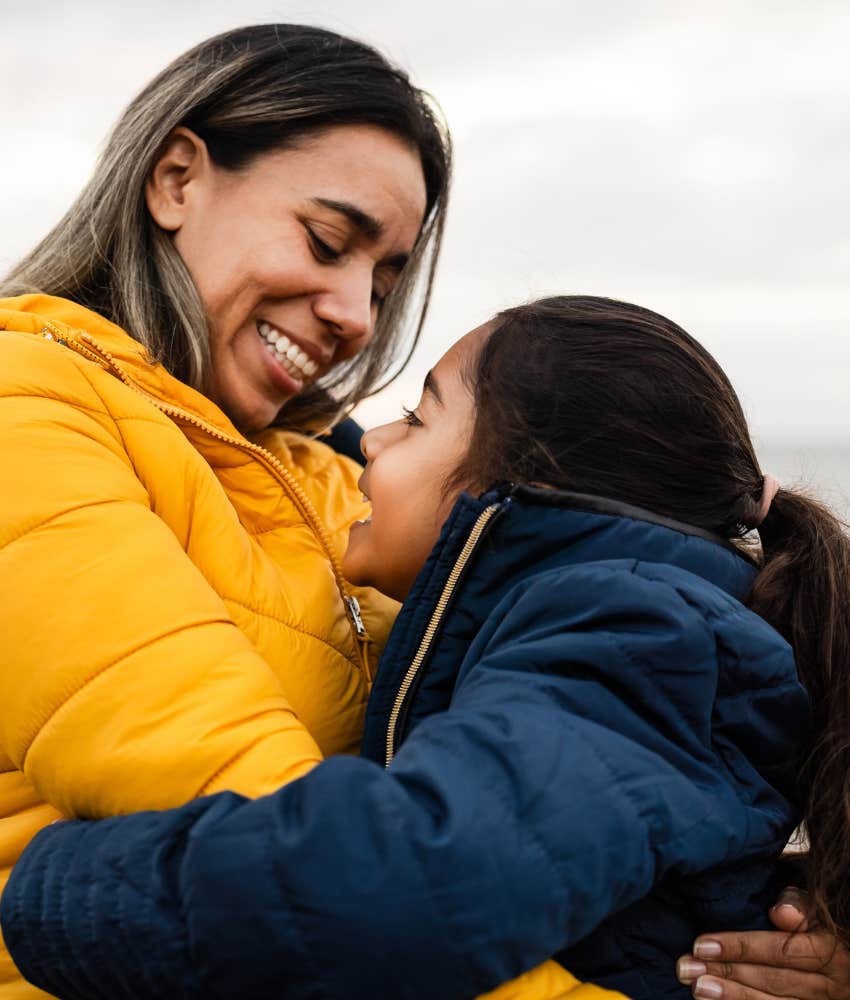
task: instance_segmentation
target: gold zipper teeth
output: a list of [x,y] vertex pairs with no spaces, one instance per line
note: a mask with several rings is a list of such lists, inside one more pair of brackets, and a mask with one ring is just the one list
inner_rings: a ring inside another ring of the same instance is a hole
[[[67,345],[72,347],[89,360],[102,364],[105,360],[109,367],[125,384],[154,405],[163,413],[194,425],[217,439],[254,454],[270,466],[289,493],[299,512],[311,528],[318,539],[329,562],[346,611],[346,617],[362,667],[366,668],[367,660],[363,646],[365,635],[360,635],[360,629],[352,619],[351,596],[344,585],[341,567],[328,534],[305,492],[289,471],[270,451],[247,440],[241,440],[228,435],[185,410],[159,400],[141,388],[126,374],[114,357],[85,332],[80,331],[78,337],[67,340]],[[59,332],[50,324],[46,324],[59,337]]]
[[426,628],[416,653],[400,685],[388,720],[386,746],[385,766],[389,766],[395,755],[396,728],[403,703],[429,649],[461,574],[486,526],[501,505],[493,503],[479,515],[449,575]]

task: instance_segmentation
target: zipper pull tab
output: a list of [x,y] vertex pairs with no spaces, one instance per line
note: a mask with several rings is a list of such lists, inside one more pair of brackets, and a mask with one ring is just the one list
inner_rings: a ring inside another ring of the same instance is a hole
[[364,638],[366,634],[366,630],[361,615],[359,602],[356,597],[352,595],[348,595],[345,599],[348,609],[356,631],[359,638]]

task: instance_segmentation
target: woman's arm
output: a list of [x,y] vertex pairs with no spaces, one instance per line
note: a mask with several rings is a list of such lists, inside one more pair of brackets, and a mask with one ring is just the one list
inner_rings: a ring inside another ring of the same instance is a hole
[[[657,880],[674,871],[680,877],[728,860],[729,842],[763,842],[763,850],[780,849],[789,819],[766,793],[752,809],[727,784],[726,771],[693,761],[680,744],[695,722],[650,681],[654,667],[694,667],[686,683],[711,687],[714,638],[697,615],[667,587],[641,583],[625,614],[610,608],[611,579],[578,580],[573,596],[584,628],[563,632],[564,589],[547,582],[525,594],[512,594],[480,659],[459,684],[451,709],[421,722],[387,770],[363,759],[332,758],[274,795],[253,802],[226,793],[170,811],[91,823],[62,823],[41,832],[14,871],[2,903],[3,934],[21,971],[52,993],[77,997],[236,996],[345,997],[468,998],[513,977],[586,935],[608,914],[645,895]],[[658,717],[676,723],[666,734],[646,723],[649,705]],[[600,705],[616,710],[616,725],[599,721]],[[642,660],[649,649],[661,650],[662,664]],[[45,958],[45,941],[59,960]]]
[[[152,507],[150,497],[130,459],[125,441],[145,431],[152,447],[161,448],[163,467],[180,462],[173,434],[143,415],[115,417],[94,389],[84,365],[102,379],[103,373],[57,346],[22,338],[3,338],[4,385],[0,395],[0,526],[0,578],[3,582],[0,623],[4,655],[0,667],[0,759],[23,772],[42,797],[67,815],[95,817],[181,803],[206,791],[228,787],[257,795],[305,772],[321,758],[316,744],[295,716],[274,673],[232,621],[223,602],[185,553],[180,539]],[[175,490],[192,490],[193,484],[175,476]]]

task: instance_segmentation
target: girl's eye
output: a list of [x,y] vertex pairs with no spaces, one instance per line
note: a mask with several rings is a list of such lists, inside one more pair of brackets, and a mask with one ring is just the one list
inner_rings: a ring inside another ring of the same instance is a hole
[[313,251],[318,260],[322,262],[329,263],[336,261],[341,257],[342,252],[331,246],[323,240],[307,225],[306,229]]
[[402,407],[403,417],[403,422],[412,427],[424,426],[420,418],[416,415],[415,411],[410,410],[406,407]]

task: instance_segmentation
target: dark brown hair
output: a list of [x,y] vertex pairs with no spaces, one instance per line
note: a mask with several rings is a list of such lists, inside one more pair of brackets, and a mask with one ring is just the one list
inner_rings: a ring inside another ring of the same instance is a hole
[[680,327],[660,315],[637,306],[603,298],[574,296],[545,299],[500,313],[466,376],[475,400],[475,420],[469,452],[452,484],[473,483],[483,488],[497,482],[535,483],[623,501],[734,540],[759,525],[761,565],[747,604],[786,638],[794,650],[799,673],[811,697],[815,740],[812,751],[801,766],[806,823],[810,846],[807,864],[808,884],[820,921],[850,945],[850,541],[842,525],[825,505],[797,491],[780,488],[762,524],[758,525],[764,481],[738,397],[714,358]]
[[288,425],[304,428],[323,424],[392,380],[405,365],[423,326],[443,231],[451,170],[451,139],[434,102],[376,50],[360,42],[317,27],[289,24],[262,24],[235,29],[206,40],[173,61],[130,103],[109,137],[90,181],[58,225],[0,283],[0,295],[11,296],[33,291],[67,297],[102,314],[140,341],[173,375],[202,392],[209,386],[210,366],[207,321],[199,295],[171,238],[153,222],[146,208],[144,185],[169,135],[180,125],[192,128],[206,143],[213,162],[222,169],[238,171],[267,151],[294,147],[303,139],[339,125],[375,125],[396,134],[420,154],[426,189],[426,217],[407,266],[381,309],[372,341],[357,357],[337,367],[286,405],[280,415]]

